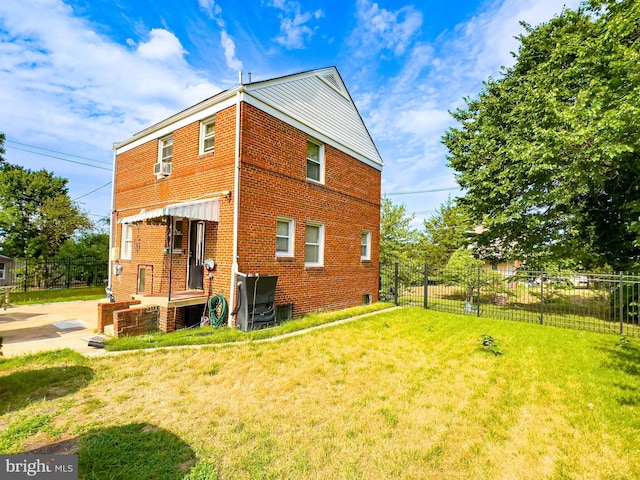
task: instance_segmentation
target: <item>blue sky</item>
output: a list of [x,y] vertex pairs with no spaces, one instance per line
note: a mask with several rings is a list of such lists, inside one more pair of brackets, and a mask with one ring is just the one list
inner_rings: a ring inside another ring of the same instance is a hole
[[337,66],[384,160],[383,190],[395,203],[404,203],[415,216],[416,227],[450,196],[458,195],[452,170],[446,167],[446,150],[439,141],[444,131],[454,123],[448,111],[463,105],[463,96],[477,96],[485,79],[498,76],[501,66],[510,66],[518,44],[514,37],[522,32],[521,19],[534,26],[551,18],[565,6],[576,9],[580,0],[424,0],[420,2],[355,0],[260,0],[241,2],[230,0],[29,0],[3,0],[0,4],[0,130],[7,135],[6,160],[33,169],[45,168],[69,179],[70,194],[95,221],[110,212],[112,146],[144,128],[238,83],[238,71],[251,72],[254,81],[330,66]]

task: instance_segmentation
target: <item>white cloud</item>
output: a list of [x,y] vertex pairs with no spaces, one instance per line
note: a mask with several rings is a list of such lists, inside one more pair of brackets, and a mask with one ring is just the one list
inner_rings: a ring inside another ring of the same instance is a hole
[[222,10],[219,5],[215,4],[214,0],[198,0],[200,7],[204,10],[208,17],[215,21],[220,30],[220,41],[224,54],[227,67],[232,70],[241,70],[243,65],[241,61],[236,56],[235,52],[236,46],[234,40],[229,34],[224,20],[222,16]]
[[0,91],[0,122],[9,137],[45,142],[63,138],[69,143],[75,141],[108,150],[112,142],[122,140],[150,124],[214,94],[220,89],[190,67],[184,57],[186,53],[177,37],[166,29],[156,28],[148,31],[148,38],[138,42],[132,40],[119,44],[95,32],[87,21],[73,16],[72,8],[57,0],[37,0],[27,3],[16,0],[6,0],[0,3],[0,83],[3,87]]
[[[519,23],[521,19],[535,26],[561,12],[562,7],[556,0],[500,0],[489,3],[470,20],[457,26],[454,31],[443,33],[434,43],[428,44],[418,39],[419,24],[416,19],[400,28],[401,24],[411,17],[411,6],[389,12],[368,0],[358,0],[358,26],[348,39],[351,45],[378,57],[386,51],[408,59],[403,62],[394,78],[386,79],[384,86],[375,90],[364,91],[355,98],[386,163],[383,173],[383,192],[392,192],[440,188],[455,186],[453,171],[445,167],[447,150],[441,143],[441,137],[448,127],[456,123],[447,111],[463,106],[462,97],[478,95],[483,81],[492,75],[498,77],[501,66],[510,66],[514,61],[510,53],[518,48],[518,42],[514,37],[524,32]],[[451,192],[393,197],[394,201],[406,202],[409,211],[422,211],[436,208]],[[566,0],[567,8],[576,8],[581,0]]]
[[150,31],[150,37],[149,41],[139,44],[137,50],[138,53],[141,57],[154,60],[165,60],[178,59],[182,59],[186,53],[177,37],[172,33],[163,29],[155,28]]
[[347,42],[356,48],[356,54],[360,56],[373,56],[383,51],[390,51],[396,56],[403,55],[421,29],[423,21],[422,14],[411,6],[406,6],[394,11],[388,10],[369,0],[357,0],[357,17],[358,25]]
[[220,15],[222,11],[220,7],[216,4],[214,0],[198,0],[199,5],[204,12],[212,19]]
[[223,48],[226,61],[228,67],[235,70],[241,70],[243,65],[235,56],[235,44],[233,40],[227,33],[225,30],[221,30],[221,43]]
[[275,39],[276,42],[288,49],[300,49],[305,47],[307,42],[311,39],[315,32],[316,28],[312,28],[307,25],[312,19],[318,20],[324,16],[323,10],[319,9],[313,12],[308,11],[303,12],[300,3],[296,1],[286,0],[275,0],[271,2],[270,6],[281,10],[280,21],[280,34]]

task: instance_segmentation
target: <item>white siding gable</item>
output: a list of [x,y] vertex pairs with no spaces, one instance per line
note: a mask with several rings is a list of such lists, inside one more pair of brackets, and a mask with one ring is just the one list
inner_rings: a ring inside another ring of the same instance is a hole
[[378,169],[382,168],[383,162],[356,107],[355,106],[337,72],[334,68],[329,68],[274,80],[245,85],[245,90],[247,94],[310,129],[322,140],[326,139],[337,148],[360,158]]

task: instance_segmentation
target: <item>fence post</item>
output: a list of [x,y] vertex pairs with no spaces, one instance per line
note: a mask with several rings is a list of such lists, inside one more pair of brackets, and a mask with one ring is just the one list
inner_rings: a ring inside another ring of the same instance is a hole
[[71,278],[71,259],[70,257],[67,261],[66,278],[66,288],[68,289],[70,288]]
[[540,280],[541,278],[540,286],[541,284],[540,311],[541,315],[540,320],[540,324],[544,324],[544,271],[543,269],[540,273]]
[[399,296],[398,292],[399,288],[399,263],[397,262],[395,263],[394,282],[394,301],[396,306],[400,305],[399,304]]
[[620,335],[623,335],[624,331],[624,310],[623,306],[624,278],[622,270],[619,274],[619,309],[620,331]]
[[28,286],[28,257],[25,256],[24,279],[24,292],[27,292]]
[[424,267],[424,308],[427,309],[428,307],[428,273],[429,275],[428,268],[428,264],[425,264]]
[[478,265],[477,272],[477,317],[480,317],[480,305],[481,283],[481,267],[482,266]]

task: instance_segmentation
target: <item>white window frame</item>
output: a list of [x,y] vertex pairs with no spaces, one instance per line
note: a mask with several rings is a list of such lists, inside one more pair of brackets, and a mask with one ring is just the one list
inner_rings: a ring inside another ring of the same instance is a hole
[[[179,254],[183,253],[185,239],[189,238],[185,233],[185,223],[188,227],[188,220],[180,217],[174,217],[172,224],[173,232],[172,239],[171,252],[175,254]],[[180,243],[181,247],[177,248],[175,247],[176,243],[176,237],[180,237],[181,241]],[[178,230],[177,226],[177,222],[181,222],[181,230]]]
[[[371,232],[365,230],[361,232],[361,257],[360,257],[362,261],[367,261],[371,260]],[[364,249],[364,254],[362,253]]]
[[[324,239],[325,235],[324,228],[324,224],[317,222],[307,222],[305,228],[305,267],[319,267],[324,265]],[[309,242],[307,233],[307,229],[310,227],[319,228],[318,242],[316,243]],[[307,261],[307,246],[318,246],[318,258],[314,261]]]
[[122,228],[121,249],[120,258],[124,260],[132,260],[133,240],[133,229],[134,225],[131,223],[123,223]]
[[[200,132],[200,147],[199,151],[200,155],[201,155],[213,152],[215,149],[215,124],[216,120],[215,116],[201,121]],[[205,147],[205,142],[209,139],[214,139],[214,144],[211,148],[207,149]],[[214,133],[206,134],[207,127],[212,124],[214,125],[213,132]]]
[[[172,164],[173,154],[173,134],[160,138],[158,145],[158,163],[165,163]],[[167,146],[171,146],[171,155],[165,155],[165,149]]]
[[[294,240],[295,226],[294,219],[287,217],[283,217],[279,216],[276,220],[276,257],[294,257]],[[288,247],[286,251],[278,250],[278,246],[277,241],[280,238],[286,238]],[[287,235],[282,235],[278,233],[278,223],[286,223],[288,227]]]
[[[307,180],[318,183],[324,184],[325,180],[325,154],[324,144],[318,141],[308,138],[307,141],[307,160],[305,165],[306,169],[306,176]],[[319,168],[319,178],[317,179],[309,177],[308,168],[309,161],[318,164]],[[308,153],[308,148],[309,144],[317,145],[318,149],[318,162],[314,159],[309,158]]]

